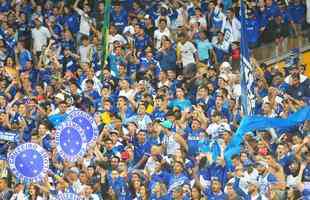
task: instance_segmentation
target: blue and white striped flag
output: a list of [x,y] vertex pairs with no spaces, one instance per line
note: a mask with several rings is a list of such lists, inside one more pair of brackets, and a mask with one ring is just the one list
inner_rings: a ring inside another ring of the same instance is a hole
[[246,30],[245,8],[245,6],[243,0],[241,0],[240,14],[241,24],[241,45],[240,43],[241,48],[240,69],[240,74],[241,76],[240,81],[242,94],[241,97],[241,102],[244,115],[252,115],[254,114],[255,102],[255,97],[254,88],[255,80],[254,75],[255,71],[250,63],[250,56],[247,39]]

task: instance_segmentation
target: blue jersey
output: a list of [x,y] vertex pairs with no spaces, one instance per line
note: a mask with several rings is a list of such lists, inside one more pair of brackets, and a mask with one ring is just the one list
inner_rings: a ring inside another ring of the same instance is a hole
[[45,135],[42,139],[42,145],[45,150],[50,151],[51,151],[52,147],[51,142],[52,142],[52,138],[51,138],[50,134]]
[[289,10],[285,10],[281,12],[283,20],[284,20],[284,22],[286,25],[290,23],[291,21],[292,23],[292,18],[289,12],[287,11]]
[[74,13],[70,13],[70,14],[64,17],[64,22],[66,27],[67,26],[72,33],[77,33],[79,30],[79,20],[78,15]]
[[118,15],[114,10],[111,13],[111,22],[117,27],[118,31],[120,31],[122,33],[124,28],[128,25],[128,16],[126,11],[122,9]]
[[65,57],[62,55],[61,54],[59,62],[63,65],[62,66],[63,74],[67,72],[68,71],[75,72],[77,70],[78,66],[76,61],[71,56],[69,57]]
[[182,174],[176,175],[174,174],[170,176],[168,186],[168,191],[172,191],[175,188],[184,184],[189,184],[190,180],[186,174],[184,173],[180,173]]
[[140,160],[141,160],[143,156],[149,156],[151,147],[150,143],[146,141],[144,144],[142,144],[135,140],[134,143],[134,161],[136,165]]
[[31,38],[31,34],[28,23],[19,23],[18,26],[18,39],[21,40],[27,40]]
[[305,16],[306,10],[305,5],[301,4],[292,4],[288,6],[288,11],[291,16],[294,23],[299,24],[303,24],[305,20]]
[[140,66],[138,70],[140,72],[145,72],[152,66],[155,68],[151,71],[156,75],[154,76],[159,77],[160,69],[161,71],[159,64],[159,62],[153,58],[149,60],[147,58],[143,57],[140,60]]
[[157,107],[156,107],[153,112],[151,116],[152,121],[153,120],[157,120],[155,119],[163,121],[164,120],[166,116],[166,112],[161,110]]
[[7,0],[3,1],[2,2],[0,5],[0,13],[4,12],[8,12],[11,8],[10,1],[5,1]]
[[212,27],[213,28],[221,30],[223,23],[223,19],[219,16],[222,14],[219,10],[218,12],[213,11],[211,15],[211,19]]
[[246,19],[245,22],[247,38],[249,44],[256,44],[258,42],[260,34],[259,29],[260,29],[260,25],[257,19]]
[[185,135],[188,146],[188,155],[191,157],[195,157],[197,154],[199,150],[199,145],[198,145],[200,138],[200,134],[202,131],[201,129],[197,130],[196,131],[192,130],[193,129],[189,127],[185,129],[186,137]]
[[265,10],[267,17],[268,20],[270,20],[274,18],[280,11],[278,7],[274,1],[271,6],[266,6]]
[[135,37],[134,41],[135,43],[135,47],[137,50],[138,51],[143,51],[147,46],[151,44],[151,40],[149,36],[145,34],[143,37]]
[[53,73],[51,68],[50,67],[46,67],[39,70],[41,71],[38,72],[38,76],[39,82],[43,82],[47,84],[50,84],[51,82],[52,77],[52,73]]
[[72,40],[62,40],[61,42],[61,46],[63,49],[67,47],[72,51],[76,50],[75,49],[75,42]]

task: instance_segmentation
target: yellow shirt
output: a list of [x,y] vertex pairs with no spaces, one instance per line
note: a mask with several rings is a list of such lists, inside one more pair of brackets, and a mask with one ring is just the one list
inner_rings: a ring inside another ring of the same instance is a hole
[[109,112],[103,112],[101,115],[101,121],[105,124],[110,124],[112,120],[111,116]]

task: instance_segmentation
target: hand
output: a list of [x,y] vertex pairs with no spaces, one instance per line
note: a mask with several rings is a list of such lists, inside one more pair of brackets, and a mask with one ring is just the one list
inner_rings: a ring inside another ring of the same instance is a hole
[[300,171],[303,172],[307,165],[305,162],[302,162],[300,167]]
[[49,42],[50,45],[51,43],[51,45],[55,43],[55,40],[51,39]]
[[101,178],[106,177],[106,171],[100,167],[98,169],[99,175],[100,173]]
[[50,21],[48,19],[46,23],[46,24],[48,28],[52,28],[50,27],[52,26]]
[[225,166],[225,162],[224,158],[220,157],[217,159],[217,163],[223,167]]
[[177,80],[181,81],[182,79],[183,81],[183,76],[181,75],[180,74],[177,78]]
[[60,1],[59,4],[60,7],[64,7],[65,6],[65,2],[64,1]]
[[308,136],[304,138],[302,144],[305,145],[310,143],[310,136]]

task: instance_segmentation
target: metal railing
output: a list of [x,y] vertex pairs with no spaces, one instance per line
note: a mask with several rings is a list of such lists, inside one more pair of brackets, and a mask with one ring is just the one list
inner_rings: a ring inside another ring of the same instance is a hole
[[273,42],[268,44],[262,44],[260,47],[253,49],[253,54],[256,59],[259,63],[265,62],[267,64],[272,64],[280,61],[285,59],[289,54],[290,50],[294,49],[295,48],[299,48],[301,53],[302,52],[310,50],[310,39],[309,35],[310,33],[310,29],[303,31],[299,36],[295,37],[288,37],[286,38],[280,43]]

